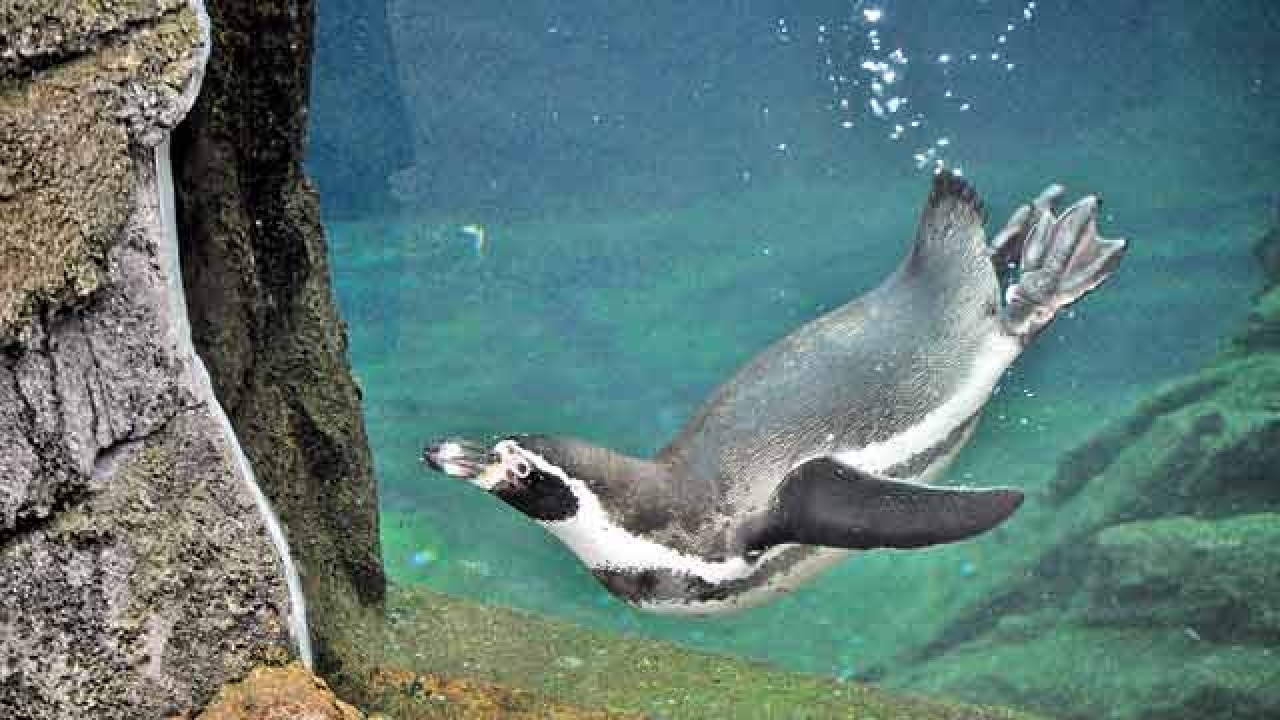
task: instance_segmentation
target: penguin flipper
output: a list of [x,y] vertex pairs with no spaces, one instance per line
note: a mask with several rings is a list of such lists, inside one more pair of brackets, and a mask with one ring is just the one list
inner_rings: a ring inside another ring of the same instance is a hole
[[1008,518],[1020,505],[1024,496],[1017,490],[1004,488],[976,489],[931,486],[888,479],[847,466],[828,457],[818,457],[794,468],[775,492],[763,522],[744,539],[748,551],[759,552],[771,546],[790,543],[852,549],[915,548],[959,541],[989,530]]

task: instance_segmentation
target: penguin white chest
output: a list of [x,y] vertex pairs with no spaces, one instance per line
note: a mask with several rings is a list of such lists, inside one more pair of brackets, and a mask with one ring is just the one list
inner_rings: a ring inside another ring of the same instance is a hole
[[[982,350],[974,355],[974,359],[951,395],[913,424],[902,428],[889,438],[860,447],[842,450],[833,455],[839,462],[873,473],[885,473],[894,467],[910,464],[913,458],[932,458],[920,472],[909,480],[932,481],[958,452],[972,429],[971,423],[989,399],[999,379],[1021,351],[1021,345],[1015,337],[994,333],[989,335]],[[947,437],[959,440],[947,444]]]

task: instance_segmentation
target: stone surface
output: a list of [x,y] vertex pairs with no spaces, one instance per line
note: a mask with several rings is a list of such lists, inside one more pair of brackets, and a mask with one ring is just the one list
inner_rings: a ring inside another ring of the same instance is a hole
[[319,671],[326,675],[344,662],[333,649],[346,631],[354,604],[378,604],[385,588],[378,541],[376,489],[357,388],[350,372],[345,331],[332,296],[327,255],[317,198],[302,169],[314,7],[307,1],[265,3],[242,0],[218,0],[209,7],[220,50],[212,57],[199,102],[175,139],[175,169],[184,278],[194,340],[263,487],[284,522],[307,596]]
[[90,491],[44,524],[9,541],[0,555],[0,684],[0,708],[15,708],[22,718],[100,717],[152,718],[201,706],[226,678],[244,670],[271,647],[288,644],[280,609],[288,607],[276,562],[255,509],[227,462],[228,448],[218,443],[219,429],[202,408],[182,412],[141,440],[119,445],[101,460]]
[[[0,426],[9,447],[0,453],[0,539],[4,539],[41,520],[88,492],[101,455],[121,442],[138,440],[155,432],[179,412],[195,405],[189,367],[166,340],[171,319],[160,314],[168,308],[165,284],[153,266],[155,258],[142,227],[119,227],[116,232],[129,237],[111,250],[106,260],[108,284],[75,312],[53,314],[28,326],[29,347],[11,349],[0,369]],[[138,166],[133,172],[150,172]],[[140,217],[147,210],[136,208]]]
[[369,714],[337,697],[325,682],[296,662],[285,666],[258,666],[242,679],[225,686],[210,705],[196,716],[196,720],[377,720],[393,717],[397,720],[588,720],[633,720],[644,716],[636,714],[581,709],[569,704],[551,701],[529,692],[489,683],[447,678],[433,674],[423,674],[381,666],[372,672],[367,689],[377,700],[375,704],[386,714]]
[[538,720],[544,718],[559,720],[641,720],[641,714],[582,709],[565,703],[548,700],[533,693],[490,683],[449,678],[427,673],[418,673],[390,668],[381,668],[370,679],[368,692],[377,698],[376,704],[398,720],[425,720],[437,718],[449,718],[459,720],[487,720],[494,717],[509,720]]
[[844,682],[824,675],[786,672],[763,663],[695,650],[678,644],[621,633],[593,630],[567,622],[451,597],[419,587],[393,586],[389,593],[387,619],[363,629],[362,645],[378,648],[379,660],[347,698],[367,708],[383,710],[395,718],[581,717],[716,718],[861,718],[881,720],[1031,720],[1034,716],[1009,709],[893,694],[858,682]]
[[[196,15],[179,2],[166,12],[164,3],[120,3],[111,11],[72,13],[70,2],[8,5],[0,15],[0,268],[0,346],[14,343],[41,309],[80,301],[99,286],[106,250],[124,224],[129,208],[131,158],[128,141],[154,146],[164,130],[173,126],[189,106],[188,90],[195,66],[193,43],[198,34]],[[6,48],[26,48],[27,37],[51,70],[26,78],[5,58]],[[94,26],[115,27],[135,22],[128,33],[85,36]],[[75,28],[61,28],[58,17],[66,18]],[[97,48],[92,56],[79,54],[88,46]],[[152,19],[143,23],[139,12]]]
[[1254,245],[1254,254],[1263,270],[1264,286],[1247,321],[1246,327],[1234,344],[1240,352],[1280,352],[1280,207],[1276,207],[1271,226]]
[[187,4],[182,0],[120,0],[108,4],[90,5],[72,0],[7,0],[0,8],[0,74],[17,74],[41,69],[81,55],[99,51],[103,46],[130,34],[163,16],[184,9]]
[[1091,623],[1117,625],[1156,623],[1189,631],[1210,640],[1273,643],[1280,638],[1280,518],[1280,514],[1266,513],[1212,520],[1178,517],[1110,526],[1096,537],[1095,561],[1088,567],[1086,619]]
[[283,667],[262,666],[255,668],[243,679],[225,686],[211,704],[197,716],[197,720],[364,720],[367,716],[355,707],[338,699],[325,683],[297,662]]
[[1030,635],[1016,640],[986,636],[912,670],[912,686],[921,692],[943,693],[962,699],[1004,702],[1030,708],[1041,708],[1046,715],[1065,720],[1193,719],[1222,718],[1265,720],[1275,717],[1280,703],[1280,655],[1271,647],[1246,644],[1217,644],[1194,638],[1183,629],[1079,626],[1054,618]]
[[197,89],[208,43],[197,9],[171,2],[121,2],[105,6],[31,1],[0,7],[0,326],[0,710],[0,715],[40,720],[80,717],[153,718],[197,708],[227,679],[250,669],[260,655],[286,652],[285,616],[289,608],[277,558],[208,396],[168,269],[156,146],[188,109]]

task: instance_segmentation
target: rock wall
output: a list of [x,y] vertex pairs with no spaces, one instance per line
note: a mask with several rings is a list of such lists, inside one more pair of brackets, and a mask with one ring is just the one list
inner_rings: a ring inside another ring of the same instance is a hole
[[183,270],[194,340],[263,487],[280,514],[299,565],[308,601],[319,671],[335,673],[343,661],[335,647],[352,624],[351,613],[380,602],[385,588],[378,541],[376,488],[360,406],[360,393],[350,373],[345,329],[334,303],[317,196],[301,167],[306,134],[314,6],[309,0],[264,3],[251,0],[216,0],[208,5],[217,41],[199,100],[175,139],[175,173]]
[[37,0],[0,9],[0,389],[0,716],[43,719],[82,717],[151,718],[186,712],[202,705],[220,685],[263,658],[288,652],[290,603],[277,554],[208,387],[187,333],[161,190],[167,159],[159,145],[192,104],[210,42],[201,7],[176,0],[126,1],[103,5]]

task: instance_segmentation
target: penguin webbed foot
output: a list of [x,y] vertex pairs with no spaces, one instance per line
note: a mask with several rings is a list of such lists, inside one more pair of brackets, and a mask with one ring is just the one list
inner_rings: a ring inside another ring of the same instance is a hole
[[1031,203],[1020,206],[993,239],[990,244],[990,250],[992,261],[1001,280],[1001,287],[1006,287],[1016,274],[1019,260],[1022,254],[1025,241],[1037,219],[1047,213],[1054,215],[1057,202],[1066,191],[1062,185],[1054,183],[1046,187]]
[[1101,237],[1097,231],[1097,211],[1100,203],[1095,196],[1085,196],[1058,216],[1054,208],[1064,192],[1062,185],[1054,184],[1046,188],[1032,203],[1021,206],[992,241],[990,253],[1002,286],[1007,286],[1002,322],[1008,334],[1030,339],[1048,324],[1059,310],[1071,304],[1105,281],[1115,270],[1126,249],[1126,240]]
[[1007,519],[1021,504],[1023,497],[1019,491],[1005,488],[975,489],[930,486],[893,480],[857,470],[828,457],[813,459],[793,469],[775,492],[766,515],[743,540],[748,553],[759,553],[771,546],[789,543],[850,549],[915,548],[960,541],[989,530]]

